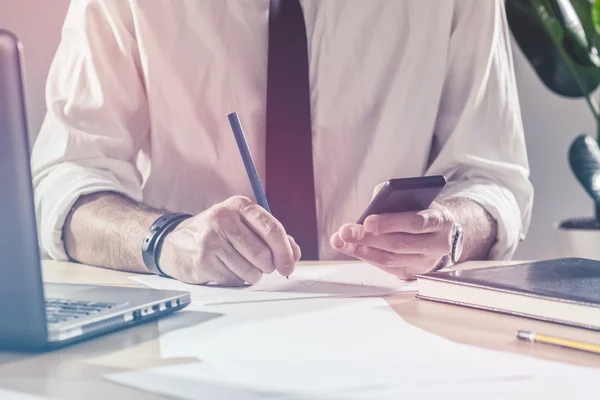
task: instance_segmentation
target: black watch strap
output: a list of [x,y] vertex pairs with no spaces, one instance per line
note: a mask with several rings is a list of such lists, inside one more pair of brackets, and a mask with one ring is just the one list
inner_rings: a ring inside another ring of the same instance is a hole
[[149,271],[156,275],[167,276],[167,275],[163,273],[158,264],[158,254],[164,239],[168,233],[184,220],[191,217],[191,214],[177,213],[168,213],[157,219],[152,225],[142,243],[142,259]]

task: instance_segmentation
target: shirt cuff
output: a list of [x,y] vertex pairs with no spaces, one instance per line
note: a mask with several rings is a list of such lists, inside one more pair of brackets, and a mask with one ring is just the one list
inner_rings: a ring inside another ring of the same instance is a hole
[[490,251],[489,260],[510,260],[514,254],[518,245],[525,237],[527,227],[516,199],[512,192],[506,188],[483,179],[471,179],[467,181],[453,182],[449,182],[443,191],[439,196],[437,200],[446,200],[452,198],[467,198],[481,205],[497,222],[497,239]]
[[35,204],[38,228],[38,236],[42,257],[63,261],[67,261],[68,259],[63,240],[63,226],[73,206],[80,196],[100,192],[115,192],[129,197],[136,201],[142,201],[143,196],[142,191],[138,184],[134,184],[135,178],[130,181],[120,180],[112,173],[106,170],[86,168],[73,163],[63,163],[52,167],[38,183],[34,182],[35,194]]

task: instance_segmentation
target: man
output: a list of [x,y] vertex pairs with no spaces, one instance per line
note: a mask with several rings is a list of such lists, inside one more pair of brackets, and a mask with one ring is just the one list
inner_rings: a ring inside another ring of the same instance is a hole
[[[324,260],[359,258],[403,279],[445,266],[459,225],[463,227],[464,243],[461,260],[510,258],[529,227],[532,194],[503,4],[501,0],[302,1],[169,1],[73,0],[48,80],[47,93],[48,112],[31,158],[42,249],[51,257],[129,271],[162,273],[188,283],[214,282],[226,285],[256,283],[264,273],[291,275],[299,258]],[[362,225],[352,224],[369,203],[374,187],[390,178],[443,174],[450,182],[430,210],[372,216]],[[226,115],[235,110],[243,121],[249,144],[273,209],[273,215],[256,205]]]

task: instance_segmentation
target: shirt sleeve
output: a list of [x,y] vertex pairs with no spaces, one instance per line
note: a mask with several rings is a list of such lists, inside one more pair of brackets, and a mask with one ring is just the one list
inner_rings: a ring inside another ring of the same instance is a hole
[[61,260],[67,259],[62,236],[64,222],[76,200],[83,195],[101,191],[110,191],[124,194],[138,201],[142,201],[142,178],[135,165],[135,159],[149,131],[149,121],[146,98],[141,76],[141,65],[128,1],[79,0],[71,2],[64,24],[61,39],[49,73],[46,90],[47,113],[33,148],[31,162],[38,230],[42,255]]
[[510,46],[510,38],[502,0],[456,0],[455,11],[449,48],[445,81],[436,123],[434,145],[436,155],[426,174],[442,174],[448,178],[448,185],[440,198],[461,197],[470,199],[480,204],[497,221],[498,229],[497,240],[491,250],[490,259],[510,259],[529,228],[533,198],[533,188],[529,180],[529,169]]

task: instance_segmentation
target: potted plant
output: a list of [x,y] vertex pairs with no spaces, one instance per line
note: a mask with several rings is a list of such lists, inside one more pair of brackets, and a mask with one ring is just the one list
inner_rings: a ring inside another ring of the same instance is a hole
[[518,45],[545,86],[558,95],[576,98],[584,98],[596,122],[596,132],[593,136],[589,134],[581,134],[572,143],[568,152],[568,160],[573,173],[595,204],[594,217],[564,220],[556,224],[558,253],[562,257],[580,257],[600,259],[600,113],[599,106],[592,95],[600,83],[600,1],[586,0],[506,0],[506,11],[509,27]]

